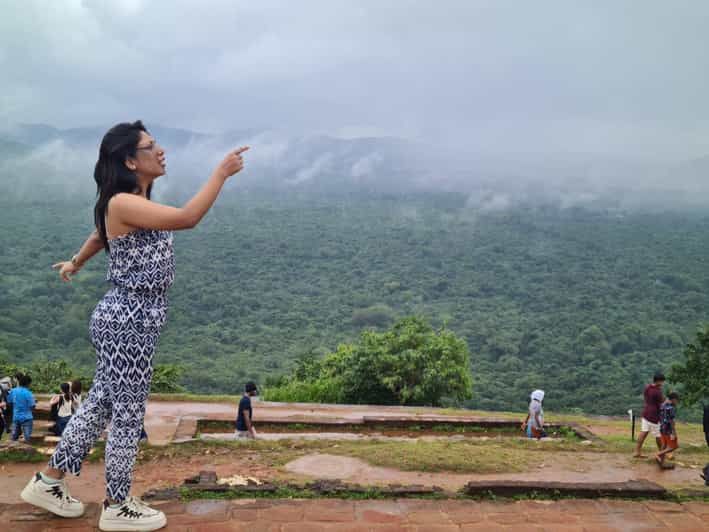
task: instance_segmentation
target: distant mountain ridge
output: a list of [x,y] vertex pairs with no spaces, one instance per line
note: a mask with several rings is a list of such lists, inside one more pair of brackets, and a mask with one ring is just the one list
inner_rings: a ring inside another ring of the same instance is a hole
[[[168,175],[156,185],[156,193],[169,200],[181,201],[193,193],[227,151],[245,143],[253,147],[247,156],[248,170],[235,179],[239,190],[317,195],[368,194],[404,194],[446,191],[467,196],[471,207],[486,210],[503,210],[521,204],[552,204],[564,208],[572,206],[623,208],[648,207],[659,209],[681,206],[709,207],[709,155],[679,164],[641,164],[579,155],[575,159],[529,158],[488,159],[397,137],[338,138],[324,135],[298,135],[275,130],[246,128],[215,134],[149,124],[150,131],[167,151]],[[0,191],[8,198],[30,198],[36,195],[58,197],[93,196],[92,174],[104,128],[95,126],[63,129],[44,124],[20,124],[0,131]]]

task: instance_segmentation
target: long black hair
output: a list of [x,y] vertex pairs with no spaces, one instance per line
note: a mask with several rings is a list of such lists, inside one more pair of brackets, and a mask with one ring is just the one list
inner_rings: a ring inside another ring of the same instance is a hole
[[[126,167],[125,162],[127,158],[136,156],[136,149],[141,136],[141,132],[148,132],[142,122],[139,120],[132,123],[120,123],[111,128],[103,137],[100,147],[98,160],[95,165],[94,176],[97,186],[97,199],[94,210],[94,219],[97,230],[106,250],[109,251],[105,220],[109,201],[113,196],[121,192],[134,193],[138,191],[139,187],[135,173]],[[147,198],[150,199],[152,184],[147,189]]]
[[64,401],[68,402],[71,401],[70,386],[69,382],[65,382],[60,384],[60,390],[63,396],[64,400]]

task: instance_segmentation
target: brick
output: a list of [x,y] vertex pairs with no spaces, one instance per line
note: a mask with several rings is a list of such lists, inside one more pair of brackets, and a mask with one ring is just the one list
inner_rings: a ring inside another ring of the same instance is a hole
[[82,516],[81,518],[63,518],[57,517],[47,521],[46,524],[47,528],[51,528],[53,530],[68,530],[72,531],[83,526],[88,526],[96,520],[89,517]]
[[[94,526],[91,526],[87,524],[72,527],[71,530],[73,532],[94,532],[95,528]],[[41,530],[43,532],[51,532],[58,529],[53,526],[48,526],[48,527],[41,529],[36,528],[33,530],[37,531]],[[12,527],[13,532],[18,529]]]
[[486,519],[484,514],[475,512],[455,511],[450,511],[446,513],[451,523],[457,524],[461,524],[478,523],[483,521]]
[[258,518],[258,510],[250,508],[231,508],[231,519],[240,522],[256,521]]
[[650,501],[644,503],[645,508],[650,512],[655,513],[663,513],[668,512],[677,513],[684,512],[685,508],[680,504],[667,501]]
[[693,501],[689,501],[691,502],[682,503],[682,507],[687,511],[695,515],[700,516],[705,515],[709,515],[709,503],[703,502]]
[[623,529],[616,526],[599,524],[595,524],[591,525],[585,525],[583,529],[586,532],[624,532]]
[[277,503],[270,507],[258,510],[258,518],[261,520],[280,522],[293,522],[302,520],[304,513],[304,506],[303,502],[290,502],[286,503]]
[[487,521],[482,521],[484,522],[469,524],[464,524],[460,525],[460,532],[486,532],[506,530],[508,528],[500,524]]
[[447,524],[426,524],[422,525],[415,525],[412,530],[416,532],[459,532],[460,530],[459,525]]
[[529,516],[543,513],[547,513],[550,509],[558,514],[559,510],[553,501],[521,500],[523,501],[518,501],[508,510],[512,512],[525,514]]
[[171,515],[175,515],[185,513],[186,509],[186,505],[184,503],[177,501],[169,501],[165,502],[160,502],[150,503],[149,505],[154,508],[163,512],[169,517]]
[[507,525],[526,523],[529,520],[527,515],[519,513],[510,512],[508,513],[491,513],[486,515],[487,519],[492,522],[495,523]]
[[413,530],[410,525],[398,524],[370,524],[370,532],[409,532]]
[[635,502],[607,499],[601,499],[597,501],[601,512],[605,513],[642,514],[647,512],[647,510],[642,502]]
[[[266,521],[255,521],[243,522],[231,521],[227,523],[213,523],[201,525],[205,528],[198,530],[201,532],[202,530],[211,532],[213,527],[220,527],[224,525],[229,525],[229,528],[222,529],[226,532],[279,532],[281,527],[281,523],[274,523]],[[198,529],[193,525],[188,532],[196,532]],[[220,528],[216,528],[216,530],[221,530]]]
[[708,528],[706,524],[699,518],[687,512],[682,514],[669,513],[660,514],[656,516],[670,529],[674,532],[687,531],[696,531]]
[[474,523],[482,521],[485,519],[485,515],[480,504],[475,501],[442,501],[441,509],[451,522],[457,524],[470,523]]
[[[160,530],[167,532],[191,532],[191,527],[188,525],[176,525],[172,523],[168,517],[168,522],[166,527]],[[94,529],[97,530],[99,529]]]
[[185,513],[191,516],[198,517],[203,520],[226,520],[230,509],[230,505],[229,501],[217,500],[196,500],[186,504],[185,509]]
[[583,526],[579,525],[557,524],[548,524],[540,527],[545,532],[585,532]]
[[247,509],[258,509],[269,508],[280,503],[277,501],[275,502],[271,500],[265,499],[233,499],[231,503],[232,508]]
[[371,500],[369,501],[359,501],[355,502],[355,515],[358,520],[364,519],[365,513],[370,512],[374,514],[383,514],[386,516],[398,516],[403,520],[403,512],[401,506],[396,501],[390,500]]
[[360,520],[369,523],[399,523],[404,521],[404,517],[402,515],[385,512],[381,512],[376,510],[363,510],[360,515]]
[[283,523],[281,530],[283,532],[327,532],[327,528],[325,523],[307,522],[302,522],[298,523]]
[[437,501],[429,500],[403,499],[399,499],[395,501],[401,510],[403,515],[407,515],[409,513],[417,511],[441,511],[441,502]]
[[590,514],[598,514],[604,511],[604,506],[597,501],[590,499],[573,499],[569,500],[565,500],[559,501],[554,504],[555,509],[566,513],[581,514],[581,515]]
[[[193,524],[188,527],[184,524],[189,532],[245,532],[247,529],[250,530],[250,528],[243,528],[243,523],[227,522],[208,522],[210,523]],[[170,528],[167,529],[171,532]]]
[[367,523],[355,522],[344,523],[344,522],[320,523],[324,525],[326,532],[371,532],[371,525]]
[[352,501],[342,500],[326,499],[324,500],[317,500],[313,501],[306,506],[304,514],[304,520],[308,521],[319,522],[327,521],[334,522],[348,522],[354,520],[354,504]]
[[47,511],[26,503],[20,503],[22,504],[13,505],[4,515],[5,519],[13,522],[18,521],[18,522],[29,521],[45,521],[53,519],[54,515]]
[[437,510],[428,510],[426,511],[414,511],[406,514],[406,522],[417,525],[422,524],[453,524],[449,516],[441,511]]
[[542,528],[535,524],[527,523],[522,524],[516,524],[503,526],[502,530],[506,532],[542,532]]
[[554,511],[554,509],[549,509],[543,512],[529,514],[529,519],[536,523],[543,525],[547,524],[561,524],[572,525],[582,523],[587,516],[581,516],[568,512],[564,512]]

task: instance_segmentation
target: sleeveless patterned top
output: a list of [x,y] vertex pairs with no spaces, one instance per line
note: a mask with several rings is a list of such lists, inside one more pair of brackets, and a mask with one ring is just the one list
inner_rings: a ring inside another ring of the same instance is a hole
[[147,295],[160,295],[165,294],[174,279],[173,232],[147,229],[139,229],[109,241],[109,262],[107,279],[120,289]]

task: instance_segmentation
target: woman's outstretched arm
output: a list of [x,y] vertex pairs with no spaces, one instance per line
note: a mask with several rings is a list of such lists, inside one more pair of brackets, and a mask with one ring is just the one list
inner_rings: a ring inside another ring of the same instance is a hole
[[81,247],[78,253],[72,257],[71,261],[62,261],[53,265],[52,268],[59,271],[60,278],[65,281],[71,281],[70,276],[74,275],[80,270],[83,265],[101,250],[105,248],[96,230],[94,230]]
[[240,171],[243,167],[243,160],[241,154],[249,148],[243,147],[228,154],[217,167],[202,188],[181,208],[162,205],[151,201],[140,195],[125,193],[116,194],[110,201],[109,208],[109,216],[113,216],[123,225],[135,228],[166,230],[188,229],[197,225],[211,207],[218,196],[226,180],[232,175]]

